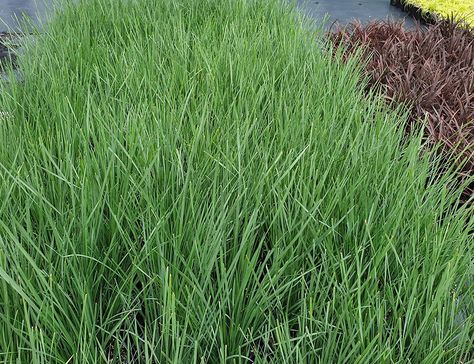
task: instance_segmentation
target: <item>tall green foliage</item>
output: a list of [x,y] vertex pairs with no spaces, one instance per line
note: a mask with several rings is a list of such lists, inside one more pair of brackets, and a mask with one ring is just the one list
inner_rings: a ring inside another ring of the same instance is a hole
[[303,23],[295,11],[272,1],[218,0],[88,0],[64,8],[19,60],[25,82],[2,87],[0,105],[8,113],[0,122],[0,357],[6,363],[456,363],[472,358],[473,333],[472,268],[472,220],[466,208],[452,209],[457,195],[449,192],[450,176],[433,180],[428,156],[422,153],[421,137],[403,140],[403,112],[389,112],[378,96],[365,96],[357,58],[344,63]]

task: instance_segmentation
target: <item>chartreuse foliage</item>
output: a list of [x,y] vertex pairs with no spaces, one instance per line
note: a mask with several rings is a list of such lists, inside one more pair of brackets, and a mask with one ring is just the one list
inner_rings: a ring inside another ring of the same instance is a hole
[[470,26],[474,26],[474,0],[405,0],[406,3],[417,6],[423,11],[441,16],[443,18],[453,18],[457,20],[462,20],[469,24]]
[[448,173],[437,179],[419,136],[404,140],[404,112],[389,111],[379,96],[365,95],[357,58],[344,63],[294,11],[279,2],[259,0],[88,0],[64,7],[19,60],[25,82],[2,87],[0,98],[1,109],[6,112],[0,122],[0,362],[5,363],[456,363],[472,358],[473,333],[472,306],[472,221],[467,207],[453,208],[457,195],[449,190],[452,179]]

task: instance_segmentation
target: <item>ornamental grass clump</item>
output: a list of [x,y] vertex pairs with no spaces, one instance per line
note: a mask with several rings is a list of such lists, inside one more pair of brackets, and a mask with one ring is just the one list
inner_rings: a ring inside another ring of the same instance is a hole
[[[357,23],[341,29],[330,37],[336,44],[344,46],[348,55],[362,50],[367,60],[365,71],[369,78],[369,87],[380,87],[387,100],[410,104],[410,115],[408,128],[414,124],[424,124],[426,137],[431,144],[442,143],[448,169],[453,161],[462,167],[460,174],[462,181],[471,178],[474,173],[474,33],[453,23],[439,22],[426,28],[405,29],[402,23],[382,22],[374,22],[365,26]],[[468,196],[472,195],[472,185],[465,190]]]
[[390,110],[379,95],[366,92],[359,58],[333,57],[334,49],[286,4],[262,0],[86,0],[66,5],[17,59],[24,82],[1,86],[0,101],[0,171],[0,362],[5,363],[420,363],[458,363],[473,360],[474,331],[472,213],[469,206],[452,209],[460,194],[450,190],[455,178],[449,173],[438,179],[432,153],[425,151],[420,131],[405,137],[406,109]]

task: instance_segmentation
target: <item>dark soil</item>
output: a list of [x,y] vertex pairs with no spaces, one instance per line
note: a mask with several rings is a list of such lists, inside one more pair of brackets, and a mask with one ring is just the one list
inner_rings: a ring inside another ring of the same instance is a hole
[[409,27],[413,27],[417,24],[410,15],[395,7],[390,5],[390,0],[297,0],[297,2],[305,13],[317,21],[322,20],[327,14],[328,20],[326,27],[329,28],[334,23],[343,24],[347,24],[355,20],[365,23],[375,20],[385,20],[389,19],[395,21],[404,21],[405,26]]
[[4,32],[0,32],[0,69],[3,70],[6,65],[10,64],[16,67],[16,59],[15,50],[17,47],[15,44],[15,40],[19,40],[19,36],[16,34]]

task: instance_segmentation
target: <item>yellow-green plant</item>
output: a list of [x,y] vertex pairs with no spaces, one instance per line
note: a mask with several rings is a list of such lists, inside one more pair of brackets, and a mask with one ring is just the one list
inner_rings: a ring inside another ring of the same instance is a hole
[[437,15],[438,15],[444,18],[450,18],[452,17],[457,20],[462,20],[471,26],[474,26],[474,0],[407,0],[407,3],[414,5],[422,9],[423,11]]

